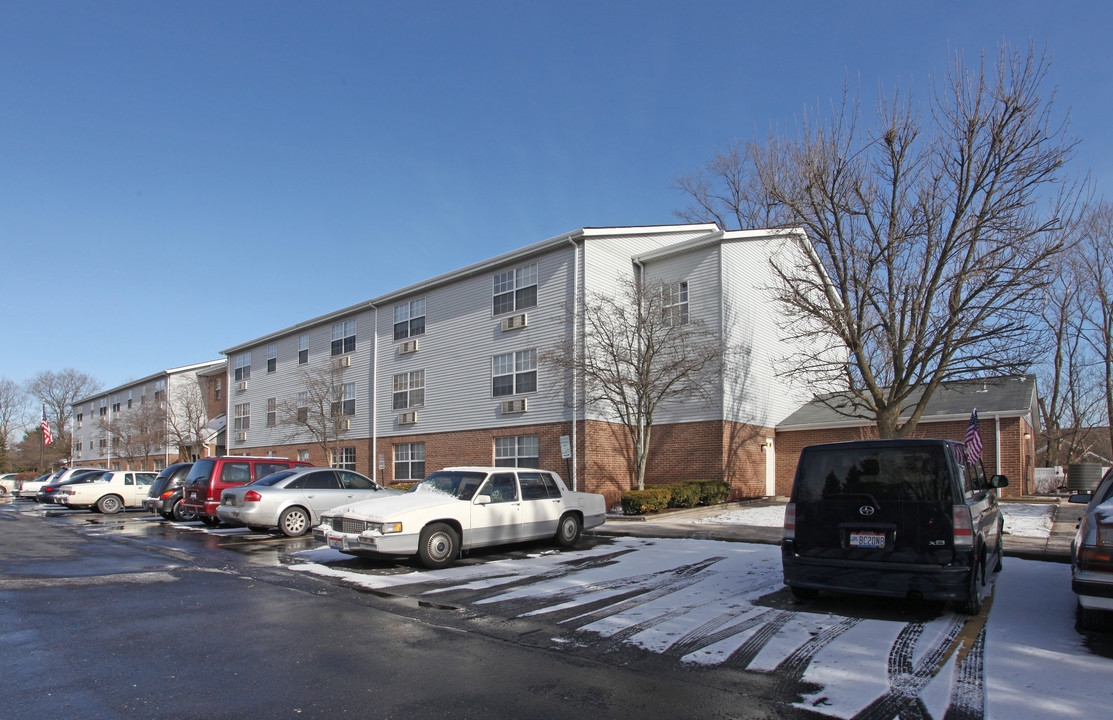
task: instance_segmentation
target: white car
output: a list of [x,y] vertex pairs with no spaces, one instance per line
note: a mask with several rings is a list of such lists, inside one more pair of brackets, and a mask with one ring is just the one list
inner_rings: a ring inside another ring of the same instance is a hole
[[105,471],[102,476],[86,483],[65,486],[65,493],[60,499],[65,506],[72,508],[89,508],[107,514],[114,514],[127,507],[136,508],[141,507],[151,485],[157,476],[157,472],[115,471]]
[[542,470],[506,467],[454,467],[433,473],[406,494],[377,498],[337,507],[323,514],[321,524],[313,530],[315,538],[342,552],[353,555],[374,556],[383,555],[416,556],[429,569],[451,565],[461,552],[471,548],[550,538],[563,548],[576,545],[582,530],[597,527],[605,522],[605,500],[601,494],[570,491],[557,474]]
[[1113,468],[1106,473],[1092,493],[1073,495],[1068,502],[1087,504],[1072,544],[1072,588],[1078,599],[1078,624],[1084,629],[1103,629],[1108,621],[1113,628]]
[[14,490],[15,477],[16,479],[18,473],[5,473],[0,475],[0,495],[8,494]]
[[16,495],[20,497],[35,499],[39,491],[43,485],[64,482],[74,475],[99,469],[91,467],[66,467],[54,473],[34,480],[22,483]]

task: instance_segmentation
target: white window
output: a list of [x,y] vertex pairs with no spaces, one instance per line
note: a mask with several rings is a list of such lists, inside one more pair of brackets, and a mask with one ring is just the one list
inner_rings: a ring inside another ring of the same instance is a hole
[[538,435],[523,435],[521,436],[499,437],[494,438],[494,445],[495,465],[506,467],[524,467],[537,468],[539,464],[539,454]]
[[296,408],[297,422],[304,423],[308,421],[308,405],[309,403],[307,391],[302,391],[297,394]]
[[356,456],[354,447],[339,448],[332,449],[331,454],[331,467],[339,469],[355,470]]
[[250,429],[250,403],[234,404],[234,430],[239,431],[244,431]]
[[277,398],[267,398],[266,423],[267,427],[275,427],[277,424]]
[[216,378],[214,384],[214,400],[220,400],[222,395],[223,378]]
[[663,285],[663,310],[665,314],[665,322],[667,326],[681,325],[689,322],[688,283],[683,281]]
[[134,391],[130,390],[128,391],[127,408],[131,409],[133,405],[133,392]]
[[331,409],[332,417],[345,416],[351,416],[355,414],[355,382],[332,386],[333,399]]
[[298,364],[307,364],[309,351],[309,333],[302,333],[299,337],[299,345]]
[[501,273],[494,276],[494,287],[493,310],[495,315],[521,310],[525,308],[536,306],[537,302],[537,263]]
[[407,373],[398,374],[393,376],[393,401],[392,406],[394,410],[420,407],[424,406],[425,382],[424,369]]
[[394,340],[398,341],[425,333],[425,297],[395,306],[394,311]]
[[309,450],[303,449],[299,449],[297,452],[297,460],[301,462],[309,462]]
[[356,332],[356,320],[349,320],[342,323],[337,323],[332,325],[331,356],[337,356],[355,351]]
[[83,414],[78,412],[77,417],[77,427],[80,428],[82,427],[83,418]]
[[251,361],[250,351],[236,356],[234,363],[234,380],[238,382],[250,379]]
[[532,392],[536,391],[537,385],[536,358],[536,349],[527,350],[493,356],[492,367],[492,394],[496,397]]
[[394,445],[394,480],[422,480],[425,475],[425,443],[404,443]]
[[267,372],[272,373],[276,371],[277,367],[277,343],[272,343],[267,348]]

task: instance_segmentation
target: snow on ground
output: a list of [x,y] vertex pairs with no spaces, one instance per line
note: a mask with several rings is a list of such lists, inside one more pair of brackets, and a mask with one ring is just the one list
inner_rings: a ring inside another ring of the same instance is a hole
[[[1054,514],[1054,505],[1023,503],[1000,503],[1004,518],[1006,534],[1022,537],[1046,538],[1050,535]],[[763,507],[743,508],[730,511],[710,517],[689,521],[693,524],[741,525],[767,527],[782,527],[784,518],[784,505],[779,504]]]
[[1021,537],[1047,538],[1051,531],[1054,517],[1055,507],[1049,504],[1017,503],[1000,503],[1004,519],[1004,530],[1006,534]]
[[1011,720],[1105,717],[1108,713],[1108,679],[1113,673],[1113,659],[1090,653],[1075,627],[1069,565],[1007,558],[1004,571],[997,577],[988,622],[953,612],[948,605],[914,621],[892,611],[892,602],[819,601],[808,604],[790,604],[783,587],[777,546],[684,539],[621,538],[579,551],[555,552],[543,549],[527,558],[511,558],[429,572],[404,569],[389,575],[372,575],[330,567],[328,563],[351,559],[325,547],[297,554],[305,562],[290,569],[345,579],[347,583],[435,600],[439,594],[452,592],[452,602],[486,609],[494,616],[553,618],[553,648],[605,646],[622,643],[674,657],[678,663],[770,674],[790,699],[807,682],[798,706],[843,719],[863,714],[880,717],[943,717],[950,712],[960,717]]

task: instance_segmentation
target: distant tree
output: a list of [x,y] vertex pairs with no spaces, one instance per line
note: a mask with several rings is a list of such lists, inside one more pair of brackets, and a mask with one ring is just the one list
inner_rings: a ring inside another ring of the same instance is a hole
[[642,490],[656,412],[666,401],[680,399],[691,402],[708,399],[723,363],[724,353],[719,336],[702,322],[678,313],[671,294],[673,287],[659,282],[628,279],[620,281],[617,293],[590,292],[581,305],[568,309],[570,326],[582,329],[582,344],[572,341],[542,351],[540,362],[556,369],[561,379],[580,383],[574,405],[579,409],[593,409],[612,417],[625,428],[631,445],[628,460],[632,484]]
[[1064,173],[1076,143],[1052,114],[1052,100],[1042,94],[1049,63],[1030,46],[1025,54],[1001,47],[995,63],[968,67],[960,53],[923,109],[897,94],[879,100],[874,126],[862,119],[858,102],[847,91],[828,117],[807,118],[793,136],[774,134],[765,145],[737,146],[716,157],[701,175],[680,179],[680,189],[694,201],[680,216],[729,223],[766,219],[773,225],[803,227],[816,250],[804,263],[774,263],[789,336],[803,346],[828,347],[823,340],[833,333],[848,348],[848,360],[833,360],[831,353],[802,353],[787,359],[785,373],[841,383],[854,395],[849,414],[876,422],[880,437],[909,436],[940,383],[950,379],[1026,372],[1039,336],[1034,320],[1068,243],[1062,231],[1075,214],[1081,191]]
[[177,447],[180,457],[184,460],[191,460],[204,456],[204,447],[211,432],[206,427],[209,421],[208,406],[199,380],[188,378],[180,382],[172,384],[168,391],[168,401],[166,415],[166,424],[168,436],[168,443]]
[[333,459],[335,450],[339,448],[347,420],[354,414],[354,395],[346,400],[344,393],[344,378],[343,371],[330,364],[301,369],[301,390],[292,400],[288,399],[276,405],[276,423],[289,431],[286,439],[287,443],[303,441],[306,436],[324,452],[326,458]]
[[166,425],[167,421],[167,411],[164,402],[156,400],[141,403],[137,406],[116,414],[110,419],[100,419],[100,425],[109,437],[111,453],[131,467],[136,464],[140,470],[146,470],[154,457],[164,456],[167,439]]
[[22,388],[12,380],[5,378],[0,378],[0,471],[7,472],[11,466],[10,448],[15,431],[24,424],[27,410],[27,397]]
[[[48,421],[51,425],[54,444],[54,448],[65,448],[65,452],[68,456],[71,439],[68,426],[72,405],[75,401],[93,394],[101,389],[100,382],[89,375],[71,368],[67,368],[59,372],[43,371],[27,382],[25,388],[27,393],[35,402],[40,401],[45,404]],[[39,409],[34,407],[34,413],[38,413]]]
[[1103,201],[1089,212],[1082,226],[1081,239],[1083,262],[1080,267],[1083,327],[1083,336],[1096,355],[1101,378],[1106,420],[1110,436],[1110,445],[1113,446],[1113,205]]

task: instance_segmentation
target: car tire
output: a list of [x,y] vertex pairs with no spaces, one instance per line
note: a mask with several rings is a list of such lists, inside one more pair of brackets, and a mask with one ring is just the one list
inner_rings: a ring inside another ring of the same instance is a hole
[[967,600],[963,602],[961,609],[964,614],[975,615],[981,611],[982,605],[982,597],[981,593],[985,583],[985,558],[980,558],[972,569],[970,576],[970,585],[969,594]]
[[442,523],[434,523],[424,528],[421,532],[418,553],[420,561],[426,568],[437,569],[449,566],[456,560],[460,547],[459,537],[451,527]]
[[173,520],[174,516],[172,512],[168,512],[158,511],[157,514],[165,520]]
[[175,521],[184,522],[195,520],[197,516],[195,512],[185,509],[180,498],[174,504],[170,515]]
[[1093,631],[1105,629],[1108,619],[1106,611],[1085,608],[1079,603],[1077,607],[1077,627],[1081,630]]
[[560,518],[558,524],[558,528],[555,537],[555,541],[557,545],[563,548],[573,548],[579,540],[582,532],[582,524],[578,516],[574,513],[567,513]]
[[816,599],[819,594],[819,590],[812,588],[806,588],[795,586],[789,586],[790,592],[795,599],[799,601],[807,601]]
[[115,495],[107,495],[100,498],[95,505],[96,511],[105,514],[115,514],[119,512],[123,509],[123,504],[120,498]]
[[309,511],[299,506],[293,506],[283,511],[280,516],[278,522],[278,528],[285,535],[289,537],[297,537],[303,535],[310,529],[312,521]]

